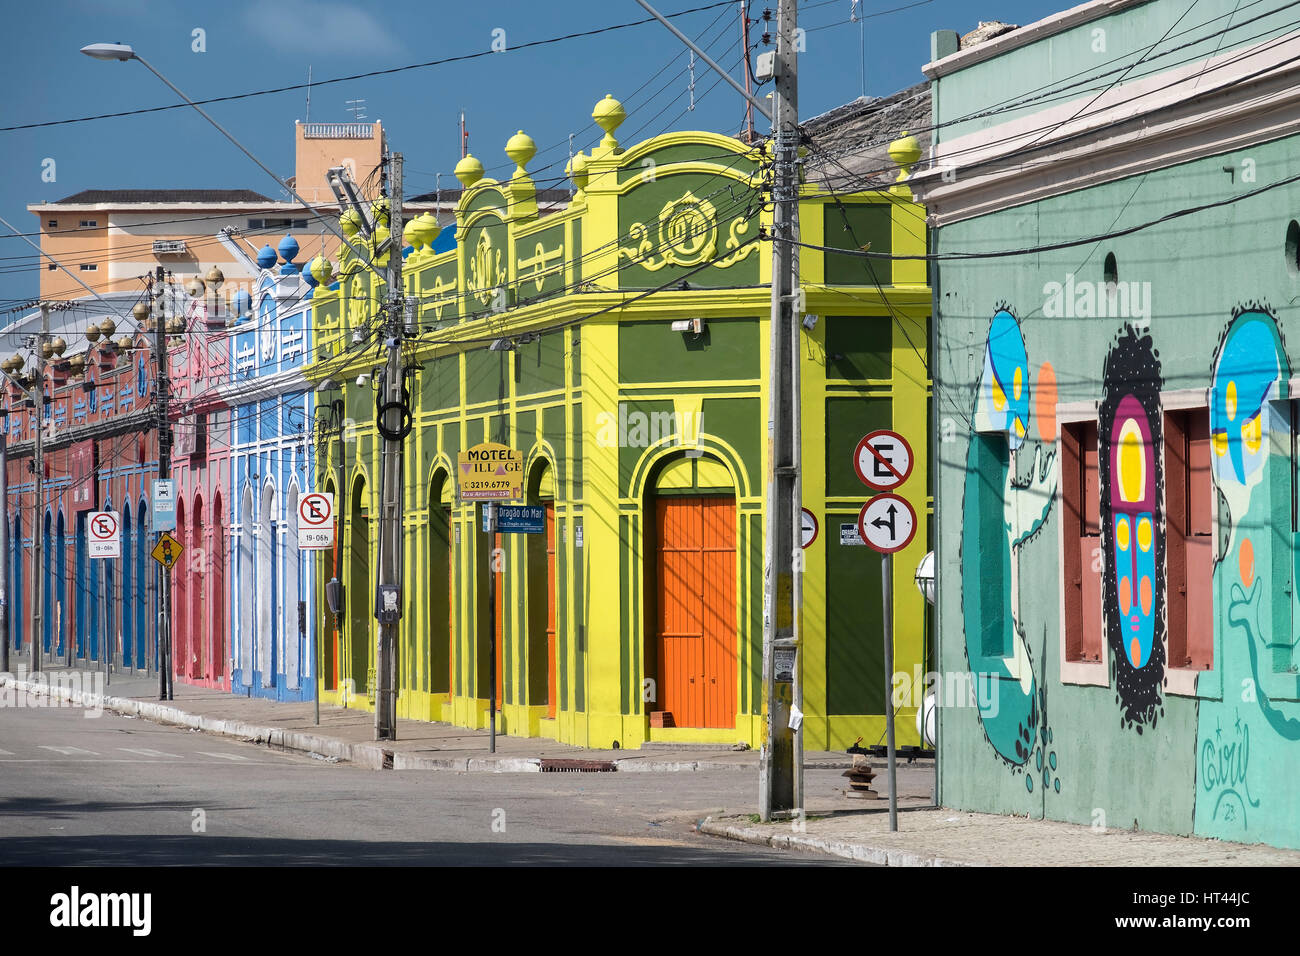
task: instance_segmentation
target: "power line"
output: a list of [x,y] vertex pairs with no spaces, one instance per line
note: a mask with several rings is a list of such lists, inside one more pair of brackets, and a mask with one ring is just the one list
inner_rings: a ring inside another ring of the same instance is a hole
[[[653,17],[507,46],[502,52],[491,49],[457,55],[401,66],[315,81],[310,85],[316,87],[399,73],[498,55],[502,53],[547,46],[571,40],[604,34],[656,22]],[[0,127],[0,132],[50,127],[97,120],[154,113],[183,108],[188,104],[182,103],[117,112]],[[308,83],[297,83],[284,86],[203,99],[193,101],[197,106],[307,89]],[[666,15],[673,18],[731,5],[735,0],[718,0],[711,3]]]

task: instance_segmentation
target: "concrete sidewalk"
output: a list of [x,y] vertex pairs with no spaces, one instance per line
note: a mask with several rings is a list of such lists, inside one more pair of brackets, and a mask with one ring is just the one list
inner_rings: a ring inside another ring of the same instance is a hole
[[776,848],[818,853],[881,865],[902,866],[1079,866],[1083,867],[1166,866],[1300,866],[1300,851],[1119,829],[1102,829],[1051,821],[941,809],[914,809],[899,813],[899,832],[890,832],[884,807],[852,811],[839,811],[820,819],[814,810],[802,825],[785,823],[757,824],[745,816],[710,818],[699,824],[702,833]]
[[[175,683],[173,701],[158,701],[158,677],[114,674],[102,697],[102,708],[107,711],[350,763],[370,769],[407,769],[503,772],[537,772],[550,760],[608,761],[619,772],[660,772],[734,770],[758,773],[758,752],[725,746],[650,744],[636,750],[579,748],[547,739],[497,735],[495,754],[489,753],[488,732],[439,723],[398,719],[397,741],[375,743],[373,712],[322,705],[319,725],[314,724],[312,703],[288,703],[231,694],[221,690]],[[24,693],[51,694],[92,710],[101,706],[98,694],[81,694],[56,682],[76,679],[90,689],[90,671],[53,666],[42,673],[57,683],[54,687],[38,685],[14,675],[0,676],[0,683],[9,682]],[[804,754],[807,769],[842,770],[851,766],[848,753],[811,752]],[[910,769],[923,776],[919,765]]]

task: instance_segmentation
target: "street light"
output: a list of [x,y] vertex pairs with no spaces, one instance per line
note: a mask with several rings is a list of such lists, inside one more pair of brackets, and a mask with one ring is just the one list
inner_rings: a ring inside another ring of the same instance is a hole
[[130,45],[118,43],[97,43],[85,46],[81,49],[82,53],[96,59],[126,61],[137,56]]
[[317,209],[307,202],[291,187],[253,154],[229,132],[217,122],[205,111],[165,77],[129,45],[121,43],[93,43],[80,49],[83,54],[98,60],[125,62],[131,60],[138,61],[190,106],[272,178],[301,205],[318,219],[361,259],[363,265],[381,278],[385,276],[364,258],[362,250],[352,244],[336,226],[325,218]]

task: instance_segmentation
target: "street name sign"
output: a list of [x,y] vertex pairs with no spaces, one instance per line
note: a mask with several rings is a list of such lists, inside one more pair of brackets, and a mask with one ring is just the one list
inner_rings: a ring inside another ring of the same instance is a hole
[[503,533],[544,533],[546,508],[539,505],[525,505],[521,506],[503,505],[496,508],[496,531]]

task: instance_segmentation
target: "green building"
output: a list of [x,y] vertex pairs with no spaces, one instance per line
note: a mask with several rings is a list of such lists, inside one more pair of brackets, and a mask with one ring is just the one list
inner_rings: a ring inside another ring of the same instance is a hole
[[[615,137],[623,107],[607,96],[591,115],[606,133],[598,147],[573,159],[571,201],[540,208],[527,167],[536,147],[522,131],[504,146],[516,169],[510,178],[494,182],[474,156],[460,161],[455,250],[437,254],[429,247],[439,229],[428,215],[407,224],[406,295],[417,302],[418,332],[404,346],[414,421],[405,452],[405,613],[398,655],[398,715],[483,728],[488,722],[488,575],[496,573],[499,730],[591,746],[634,748],[650,740],[760,745],[764,738],[761,692],[762,574],[770,292],[768,155],[731,137],[699,132],[665,134],[625,148]],[[835,250],[862,248],[924,253],[924,217],[904,186],[835,196],[805,184],[800,208],[803,236],[828,249],[802,253],[803,502],[821,529],[804,556],[803,662],[805,747],[820,750],[882,739],[886,682],[880,636],[879,557],[841,535],[869,494],[850,465],[855,445],[869,430],[891,427],[912,438],[919,459],[905,492],[920,517],[920,533],[899,559],[895,661],[905,675],[925,670],[925,613],[909,573],[927,549],[927,336],[931,299],[923,260],[870,269]],[[386,289],[346,256],[314,296],[319,352],[306,373],[355,425],[319,433],[317,489],[336,493],[345,605],[341,628],[322,616],[322,700],[371,707],[379,467],[374,390],[382,357],[371,334]],[[458,455],[483,441],[505,444],[523,454],[523,502],[543,509],[545,533],[501,535],[499,558],[458,478]],[[914,708],[897,717],[900,741],[917,743]],[[906,141],[894,153],[905,164],[920,156]]]

